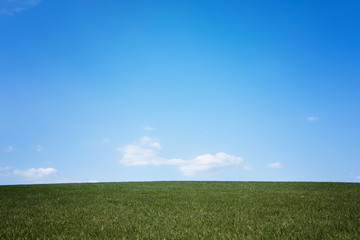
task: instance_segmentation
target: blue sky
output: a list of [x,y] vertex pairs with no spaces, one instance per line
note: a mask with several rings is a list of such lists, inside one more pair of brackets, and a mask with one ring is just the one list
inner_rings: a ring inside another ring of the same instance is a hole
[[104,181],[208,180],[251,181],[329,181],[360,182],[360,3],[356,1],[234,1],[228,0],[184,1],[147,0],[99,1],[0,0],[0,184],[46,183]]

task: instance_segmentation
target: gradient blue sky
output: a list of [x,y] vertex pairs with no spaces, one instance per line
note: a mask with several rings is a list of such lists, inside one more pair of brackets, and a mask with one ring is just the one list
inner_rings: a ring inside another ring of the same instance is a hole
[[48,0],[0,0],[0,184],[105,181],[194,180],[265,181],[334,181],[357,182],[360,178],[360,1],[279,1],[183,0],[179,1],[157,0],[62,1]]

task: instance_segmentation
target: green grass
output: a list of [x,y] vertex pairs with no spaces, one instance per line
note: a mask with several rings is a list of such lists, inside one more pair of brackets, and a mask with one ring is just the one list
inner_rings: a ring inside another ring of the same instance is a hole
[[143,183],[106,183],[0,186],[0,239],[360,239],[360,184],[354,183],[295,183],[263,182],[145,182]]

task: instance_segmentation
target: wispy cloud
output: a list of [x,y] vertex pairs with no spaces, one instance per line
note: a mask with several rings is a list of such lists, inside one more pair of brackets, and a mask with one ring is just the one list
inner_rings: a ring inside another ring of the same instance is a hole
[[359,175],[356,179],[360,181],[360,177]]
[[43,147],[41,145],[37,145],[35,149],[37,152],[43,152]]
[[5,167],[1,168],[0,166],[0,176],[7,176],[11,175],[11,169],[13,168],[9,167]]
[[7,167],[1,168],[0,166],[0,171],[6,171],[11,169],[11,167]]
[[282,168],[283,167],[281,163],[279,162],[274,162],[267,165],[267,166],[271,168]]
[[318,119],[318,118],[314,116],[309,116],[308,118],[307,116],[307,121],[312,122],[319,120]]
[[8,15],[12,16],[18,13],[22,12],[31,7],[33,7],[39,4],[42,0],[0,0],[0,14],[4,15]]
[[141,145],[154,147],[155,148],[160,149],[162,148],[160,143],[159,142],[157,138],[152,138],[147,136],[143,136],[139,141]]
[[57,171],[56,169],[52,168],[42,168],[34,169],[36,168],[32,168],[24,171],[17,170],[14,170],[13,174],[18,175],[23,177],[26,179],[31,181],[38,180],[46,176],[55,175]]
[[6,152],[10,152],[14,151],[14,147],[13,146],[10,146],[3,148],[3,151]]
[[253,168],[250,164],[246,163],[245,163],[243,167],[245,169],[243,170],[249,171],[253,170]]
[[148,131],[154,131],[156,129],[154,128],[148,126],[147,125],[144,129]]
[[139,144],[134,144],[123,147],[117,148],[118,151],[122,152],[122,159],[118,160],[121,163],[128,166],[138,166],[153,165],[157,166],[162,165],[170,165],[177,166],[180,171],[186,176],[196,175],[201,172],[220,167],[232,166],[239,165],[243,165],[244,170],[251,170],[251,168],[248,164],[244,164],[244,160],[240,157],[228,154],[221,152],[214,154],[206,154],[200,155],[192,159],[188,160],[184,160],[180,158],[164,158],[159,156],[158,152],[160,144],[157,139],[151,138],[145,136],[139,139]]

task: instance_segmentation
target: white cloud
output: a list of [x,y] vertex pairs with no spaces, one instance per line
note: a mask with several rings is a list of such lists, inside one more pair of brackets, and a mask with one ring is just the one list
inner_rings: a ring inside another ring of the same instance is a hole
[[53,168],[42,168],[34,169],[36,168],[33,168],[23,171],[18,170],[14,170],[14,174],[17,175],[21,176],[29,180],[37,180],[42,178],[46,176],[53,175],[57,172],[57,170]]
[[155,140],[147,136],[144,136],[140,138],[139,143],[143,145],[146,145],[152,142],[153,141]]
[[149,165],[151,164],[158,165],[157,162],[159,162],[159,159],[156,152],[154,150],[150,149],[145,149],[139,146],[135,145],[128,145],[127,147],[117,149],[123,151],[123,157],[121,161],[119,161],[128,166],[145,165]]
[[43,151],[43,147],[41,145],[37,145],[35,149],[37,152],[42,152]]
[[158,142],[153,142],[153,144],[152,142],[150,146],[155,148],[160,149],[162,148],[160,143]]
[[283,167],[281,163],[279,162],[274,162],[267,165],[267,166],[271,168],[282,168]]
[[226,154],[226,153],[221,152],[214,155],[210,154],[206,154],[198,156],[195,158],[191,160],[184,161],[180,164],[179,168],[184,174],[185,175],[189,176],[190,175],[196,175],[198,171],[203,171],[219,167],[231,166],[238,165],[243,163],[243,159],[240,157],[235,156]]
[[[196,175],[197,173],[215,168],[228,166],[243,165],[243,159],[237,156],[231,155],[221,152],[213,155],[211,154],[206,154],[200,155],[194,158],[195,159],[185,160],[178,158],[163,158],[158,155],[158,151],[156,150],[161,149],[154,146],[154,143],[160,143],[155,139],[144,136],[139,141],[139,145],[134,144],[123,147],[118,148],[117,150],[122,152],[122,159],[118,160],[121,163],[128,166],[136,166],[153,165],[157,166],[162,165],[170,165],[177,166],[182,173],[187,176]],[[242,166],[246,170],[251,170],[251,166],[247,165]]]
[[147,125],[144,129],[148,131],[154,131],[156,129],[154,128],[148,126]]
[[25,10],[31,7],[33,7],[39,4],[42,0],[0,0],[0,14],[4,15],[8,15],[12,16]]
[[150,146],[154,148],[161,149],[161,144],[159,143],[157,138],[151,138],[147,136],[142,136],[144,137],[140,138],[139,143],[142,145],[146,146]]
[[103,139],[103,143],[109,143],[110,141],[110,139],[108,138],[103,138],[102,141]]
[[313,122],[317,120],[318,120],[318,118],[314,116],[309,116],[308,118],[307,116],[307,120],[310,122]]
[[14,151],[14,147],[13,146],[9,146],[5,148],[2,150],[6,152],[10,152]]

